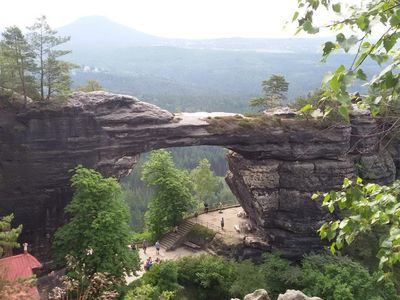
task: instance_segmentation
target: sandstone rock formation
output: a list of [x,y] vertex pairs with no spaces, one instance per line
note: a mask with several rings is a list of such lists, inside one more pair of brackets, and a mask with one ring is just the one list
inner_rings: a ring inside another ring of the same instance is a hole
[[295,290],[288,290],[283,294],[279,294],[278,299],[276,300],[322,300],[321,298],[317,297],[310,297],[306,296],[303,292]]
[[71,171],[78,164],[97,169],[107,176],[113,175],[119,178],[129,173],[135,164],[140,153],[161,148],[200,145],[216,145],[225,147],[231,150],[228,157],[230,171],[227,176],[227,182],[258,229],[262,237],[268,239],[273,247],[278,247],[293,256],[320,247],[321,242],[314,231],[328,215],[317,204],[309,199],[313,191],[326,191],[339,188],[344,177],[354,177],[359,171],[370,180],[385,183],[393,181],[396,170],[391,153],[378,149],[376,140],[370,139],[366,141],[361,137],[374,129],[374,121],[367,115],[360,114],[354,117],[351,125],[321,126],[315,122],[288,117],[276,120],[273,116],[261,125],[250,125],[243,117],[230,115],[225,118],[214,118],[216,114],[197,113],[174,115],[153,105],[142,102],[133,97],[100,92],[74,94],[63,105],[50,105],[30,104],[26,110],[17,110],[3,105],[0,109],[0,215],[15,212],[16,222],[24,225],[23,240],[32,244],[34,253],[41,257],[46,256],[55,229],[66,220],[62,211],[73,193],[69,185]]
[[259,289],[254,292],[245,296],[243,300],[271,300],[267,292],[263,289]]

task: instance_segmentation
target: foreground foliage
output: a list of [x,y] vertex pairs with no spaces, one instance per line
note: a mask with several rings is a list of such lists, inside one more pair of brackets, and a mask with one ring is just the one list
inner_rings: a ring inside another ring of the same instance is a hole
[[[347,257],[329,255],[320,255],[314,254],[306,256],[299,265],[282,258],[278,253],[264,253],[262,264],[256,265],[249,261],[239,262],[228,261],[220,257],[205,255],[184,257],[176,261],[164,262],[151,268],[142,278],[132,283],[126,299],[158,299],[163,291],[169,293],[173,299],[222,299],[241,298],[257,289],[266,289],[272,299],[276,299],[279,294],[289,289],[298,289],[309,295],[318,296],[323,299],[332,300],[352,299],[357,300],[373,299],[378,300],[394,300],[398,298],[393,282],[377,282],[378,273],[372,273],[365,267]],[[140,297],[147,294],[147,298]]]
[[[315,34],[326,28],[336,33],[335,41],[327,41],[323,46],[323,62],[327,59],[331,53],[342,50],[347,53],[355,52],[354,58],[349,66],[340,65],[335,71],[327,75],[323,82],[324,94],[317,106],[307,108],[312,109],[317,108],[326,101],[331,102],[326,113],[333,110],[339,112],[344,119],[348,120],[351,97],[348,92],[349,85],[355,80],[366,81],[371,92],[369,96],[359,101],[366,107],[370,107],[374,115],[381,115],[385,116],[392,115],[394,109],[398,109],[399,102],[398,98],[400,90],[399,82],[400,76],[398,69],[400,62],[400,53],[396,43],[400,37],[399,31],[400,27],[400,3],[395,0],[375,0],[361,1],[357,4],[347,5],[343,1],[323,0],[298,0],[298,8],[293,17],[293,21],[298,23],[298,32],[302,31],[311,34]],[[361,68],[366,60],[375,61],[381,68],[380,73],[373,75],[368,82],[368,74]],[[318,16],[326,10],[330,12],[334,19],[328,23],[317,22]]]
[[[325,193],[322,205],[328,208],[332,214],[337,208],[342,212],[343,218],[330,221],[324,224],[319,230],[320,238],[325,238],[332,242],[330,251],[334,252],[346,245],[350,245],[360,234],[371,232],[375,230],[379,230],[379,247],[376,256],[380,259],[379,268],[387,272],[386,276],[391,275],[390,271],[400,262],[400,204],[399,200],[400,192],[400,181],[395,182],[389,186],[382,186],[371,183],[365,184],[359,177],[355,182],[345,178],[341,191]],[[318,198],[318,194],[314,194],[314,198]]]
[[75,258],[78,265],[84,268],[83,273],[87,276],[100,272],[109,274],[117,278],[121,278],[137,270],[139,266],[139,260],[137,252],[131,250],[127,247],[130,243],[129,214],[127,206],[123,201],[121,187],[115,178],[103,178],[101,173],[78,166],[72,178],[72,187],[76,190],[72,200],[65,209],[70,218],[69,222],[57,230],[53,245],[55,260],[60,265],[65,265],[67,254]]

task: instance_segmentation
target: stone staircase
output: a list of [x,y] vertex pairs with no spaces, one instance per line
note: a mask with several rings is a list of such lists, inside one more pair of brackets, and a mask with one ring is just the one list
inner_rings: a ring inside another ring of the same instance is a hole
[[177,233],[172,232],[168,233],[164,236],[160,242],[162,248],[166,251],[168,251],[176,249],[184,240],[186,236],[190,231],[195,224],[195,223],[189,220],[185,220],[179,225]]

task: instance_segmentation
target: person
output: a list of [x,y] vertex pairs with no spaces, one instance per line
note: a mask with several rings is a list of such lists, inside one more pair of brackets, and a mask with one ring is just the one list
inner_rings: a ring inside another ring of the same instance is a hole
[[204,202],[204,209],[205,213],[208,213],[208,203],[206,202]]
[[142,244],[144,254],[146,254],[146,250],[148,246],[148,243],[146,239],[143,240],[143,246]]
[[151,257],[149,257],[146,262],[144,266],[145,271],[148,271],[151,267],[153,263]]
[[221,229],[224,230],[224,219],[222,216],[221,221]]
[[223,213],[223,210],[222,212],[223,205],[221,201],[219,203],[219,213]]
[[133,241],[131,244],[131,249],[133,250],[137,250],[137,246]]
[[160,247],[160,243],[158,239],[157,242],[155,244],[156,251],[157,255],[159,255]]

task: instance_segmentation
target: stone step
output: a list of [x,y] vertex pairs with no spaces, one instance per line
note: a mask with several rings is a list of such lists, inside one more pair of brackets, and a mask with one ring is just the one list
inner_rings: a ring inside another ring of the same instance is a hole
[[165,235],[160,242],[162,248],[166,250],[167,251],[172,249],[178,246],[178,245],[190,231],[195,224],[194,222],[188,220],[184,220],[179,226],[178,228],[178,232],[177,233],[171,232]]

